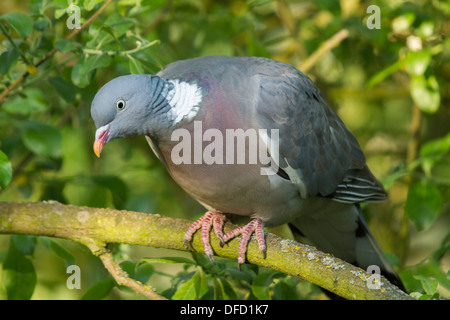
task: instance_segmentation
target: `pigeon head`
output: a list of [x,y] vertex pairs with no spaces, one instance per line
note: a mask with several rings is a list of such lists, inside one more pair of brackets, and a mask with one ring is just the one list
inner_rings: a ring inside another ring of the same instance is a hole
[[154,130],[159,126],[163,125],[169,121],[165,115],[171,107],[167,99],[168,93],[174,88],[173,84],[157,76],[149,75],[127,75],[115,78],[103,86],[95,96],[91,106],[91,115],[97,128],[95,136],[94,150],[95,154],[99,157],[104,145],[113,139],[136,135],[150,134],[149,130]]

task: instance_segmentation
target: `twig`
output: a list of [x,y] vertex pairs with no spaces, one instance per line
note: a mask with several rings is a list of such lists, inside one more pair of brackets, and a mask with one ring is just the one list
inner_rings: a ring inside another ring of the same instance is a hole
[[[71,40],[72,39],[97,18],[106,8],[113,0],[108,0],[78,29],[76,29],[65,38]],[[6,101],[7,97],[11,92],[31,74],[27,71],[18,78],[11,84],[9,85],[7,89],[0,94],[0,104]],[[53,56],[59,49],[54,48],[43,58],[34,66],[38,67]]]
[[288,3],[284,0],[278,0],[277,3],[277,11],[279,15],[280,19],[284,25],[292,35],[296,35],[298,29],[296,20],[293,15],[289,7]]
[[[286,28],[289,32],[292,38],[295,39],[294,44],[295,44],[294,49],[301,61],[308,55],[302,44],[298,39],[298,27],[297,20],[299,20],[303,17],[294,17],[292,12],[289,6],[289,3],[285,0],[277,0],[277,12],[279,16],[280,21]],[[304,16],[308,14],[308,10],[302,10]]]
[[[184,245],[184,234],[192,221],[162,217],[158,215],[134,212],[63,205],[54,201],[50,202],[28,202],[24,203],[0,202],[0,234],[26,234],[65,238],[85,244],[91,242],[91,250],[106,262],[105,266],[116,275],[119,283],[127,283],[123,273],[117,270],[109,255],[105,254],[101,244],[110,243],[123,243],[187,251]],[[413,299],[381,276],[381,289],[369,289],[366,283],[368,279],[365,271],[337,258],[319,251],[312,247],[278,237],[271,234],[266,234],[267,255],[265,259],[261,256],[256,239],[251,240],[248,247],[247,258],[249,262],[266,267],[307,280],[347,299],[363,299],[384,300]],[[218,238],[212,235],[211,242],[215,255],[236,260],[239,243],[236,239],[221,247]],[[197,233],[191,244],[195,251],[204,252],[200,237]],[[229,223],[225,223],[225,233],[234,227]]]
[[349,32],[346,28],[333,35],[330,39],[329,39],[321,44],[318,49],[305,60],[304,60],[302,64],[299,68],[302,72],[308,72],[326,52],[330,51],[337,46],[346,38],[349,36]]
[[13,40],[9,34],[5,29],[1,23],[0,25],[0,29],[4,35],[8,40],[20,56],[25,63],[26,65],[30,65],[31,63],[21,51]]
[[420,138],[420,131],[422,119],[422,113],[419,107],[415,103],[412,107],[412,116],[410,126],[410,139],[408,144],[407,153],[407,157],[406,161],[408,165],[412,163],[417,158],[419,146]]
[[137,44],[136,48],[124,51],[113,51],[115,50],[106,51],[95,49],[83,49],[84,54],[95,55],[101,55],[105,53],[111,56],[115,55],[126,56],[146,49],[152,46],[160,43],[160,41],[158,40],[154,40],[154,41],[147,43],[144,45],[139,41],[135,41],[138,43]]
[[152,300],[167,300],[166,298],[158,294],[155,290],[144,284],[129,277],[127,274],[114,259],[112,253],[106,248],[106,244],[98,242],[88,238],[88,239],[78,241],[81,242],[89,248],[94,255],[100,258],[105,267],[113,277],[119,285],[126,286],[138,293]]
[[[422,112],[420,108],[414,103],[412,106],[412,113],[410,125],[410,136],[407,147],[406,158],[406,162],[410,170],[409,174],[407,175],[405,180],[409,188],[418,180],[414,177],[414,173],[417,172],[417,168],[413,164],[418,158],[420,143],[420,137],[422,118]],[[403,262],[405,254],[404,254],[408,250],[406,241],[409,237],[409,230],[408,226],[409,220],[406,213],[403,209],[401,212],[401,216],[399,232],[399,244],[401,248],[400,252],[403,253],[400,257],[402,262]]]

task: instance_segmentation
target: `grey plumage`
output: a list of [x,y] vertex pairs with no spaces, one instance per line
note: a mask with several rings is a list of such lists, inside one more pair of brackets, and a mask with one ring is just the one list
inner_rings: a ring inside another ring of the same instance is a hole
[[[378,264],[390,280],[401,285],[400,281],[366,226],[357,203],[386,200],[386,192],[367,167],[365,158],[357,141],[333,110],[329,108],[319,90],[307,76],[288,64],[264,58],[211,56],[179,61],[166,66],[157,76],[133,75],[116,78],[102,88],[97,94],[92,104],[91,113],[98,130],[97,137],[108,137],[96,140],[96,153],[100,154],[102,146],[112,139],[129,135],[146,135],[152,148],[176,182],[209,210],[213,212],[239,215],[261,220],[267,227],[287,223],[321,249],[364,268],[371,264]],[[231,164],[175,164],[170,153],[179,141],[172,141],[171,134],[177,129],[182,128],[193,134],[196,121],[201,121],[203,131],[215,129],[224,134],[227,129],[279,129],[279,170],[277,176],[260,175],[261,163],[241,165]],[[114,103],[123,97],[126,101],[126,109],[118,111]]]

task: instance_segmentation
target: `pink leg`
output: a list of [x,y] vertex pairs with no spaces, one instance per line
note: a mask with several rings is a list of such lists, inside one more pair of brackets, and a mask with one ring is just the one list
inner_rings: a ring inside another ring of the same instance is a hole
[[264,259],[266,254],[266,249],[264,236],[263,223],[261,219],[254,219],[245,226],[240,227],[231,231],[223,236],[223,241],[225,242],[242,234],[241,240],[239,246],[238,259],[239,269],[241,264],[245,263],[245,255],[247,250],[247,246],[250,239],[252,233],[255,232],[259,247],[259,250],[262,252]]
[[188,250],[189,248],[189,243],[192,239],[193,235],[202,225],[203,221],[205,218],[210,212],[207,212],[207,213],[197,220],[190,226],[185,234],[184,239],[185,237],[185,241],[184,243]]
[[208,257],[212,263],[215,263],[213,259],[213,250],[210,243],[210,231],[212,227],[213,227],[216,234],[219,238],[222,244],[223,242],[223,234],[222,229],[225,218],[226,219],[225,215],[211,211],[209,211],[190,226],[188,230],[185,234],[185,244],[189,249],[189,243],[192,239],[193,235],[198,229],[202,228],[201,238],[205,253]]
[[224,236],[223,232],[223,228],[224,222],[226,218],[225,215],[217,213],[213,219],[213,225],[216,236],[220,239],[221,245],[223,246],[225,242],[223,240],[223,236]]

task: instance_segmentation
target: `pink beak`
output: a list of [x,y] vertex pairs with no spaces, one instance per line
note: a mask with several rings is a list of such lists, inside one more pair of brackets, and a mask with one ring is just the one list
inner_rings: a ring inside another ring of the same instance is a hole
[[109,136],[109,125],[105,125],[97,129],[95,136],[95,141],[93,147],[94,152],[98,158],[99,158],[103,148],[106,143]]

